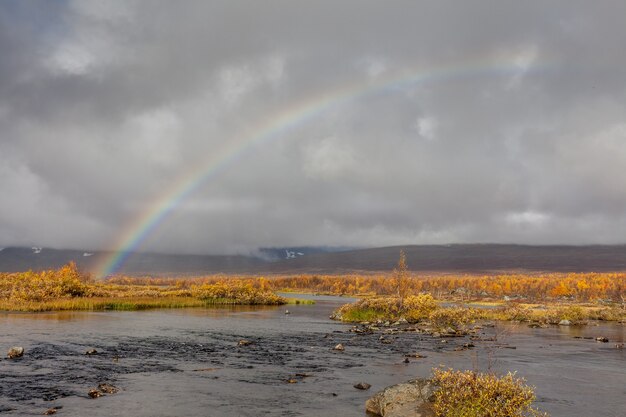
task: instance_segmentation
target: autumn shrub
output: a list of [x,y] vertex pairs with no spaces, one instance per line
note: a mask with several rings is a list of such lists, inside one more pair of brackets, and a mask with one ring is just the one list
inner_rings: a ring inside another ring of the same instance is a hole
[[578,306],[569,306],[550,310],[547,315],[548,321],[552,323],[558,323],[562,320],[567,320],[574,324],[580,323],[590,318],[586,311],[582,307]]
[[402,303],[400,298],[396,297],[376,297],[361,299],[353,303],[347,304],[339,308],[335,313],[335,317],[339,318],[344,321],[353,322],[381,320],[397,320],[400,316],[402,312]]
[[89,289],[90,277],[80,273],[74,263],[70,263],[59,269],[37,272],[29,271],[21,273],[4,274],[0,274],[0,299],[24,301],[41,301],[65,297],[75,297],[89,295]]
[[238,280],[216,281],[212,278],[193,285],[185,280],[140,278],[135,281],[127,276],[115,280],[95,281],[89,276],[80,272],[73,262],[61,268],[38,272],[0,273],[0,309],[7,310],[32,311],[66,310],[76,309],[80,310],[164,308],[205,306],[209,304],[261,304],[270,305],[285,304],[287,300],[276,295],[260,282],[252,280]]
[[622,308],[613,307],[611,308],[606,308],[594,310],[590,311],[590,317],[593,319],[607,321],[615,321],[626,322],[626,310]]
[[533,310],[529,308],[523,306],[517,305],[510,305],[503,308],[497,309],[493,311],[488,312],[490,318],[494,318],[499,320],[527,322],[533,320]]
[[270,291],[260,290],[249,284],[237,282],[220,282],[213,284],[203,284],[190,287],[192,296],[204,301],[221,300],[226,303],[254,305],[260,304],[267,305],[274,305],[285,304],[287,300]]
[[473,322],[483,317],[482,311],[473,308],[455,307],[450,307],[448,308],[439,308],[431,312],[428,318],[433,326],[438,329],[442,329],[450,327],[456,329],[457,329]]
[[406,320],[410,322],[416,322],[430,317],[433,312],[439,308],[431,294],[419,294],[417,295],[411,295],[404,299],[403,308],[403,315]]
[[449,369],[433,369],[433,382],[438,388],[434,394],[433,408],[437,417],[525,417],[545,415],[532,407],[535,396],[533,388],[527,385],[524,380],[510,373],[502,377],[489,373],[480,373],[472,371],[456,371]]

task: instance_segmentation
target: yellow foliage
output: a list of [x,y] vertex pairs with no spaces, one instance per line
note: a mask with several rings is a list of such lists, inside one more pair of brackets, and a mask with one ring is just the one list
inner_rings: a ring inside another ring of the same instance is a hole
[[479,373],[471,371],[459,371],[440,369],[435,368],[433,382],[438,388],[434,395],[433,408],[437,417],[502,417],[547,416],[532,407],[535,397],[533,388],[526,385],[524,380],[510,373],[501,377],[488,373]]

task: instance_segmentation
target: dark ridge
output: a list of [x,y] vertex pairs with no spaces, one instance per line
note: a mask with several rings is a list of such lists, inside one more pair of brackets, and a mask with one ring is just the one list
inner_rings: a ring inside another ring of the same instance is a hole
[[[322,273],[342,273],[354,271],[374,272],[392,270],[397,262],[400,250],[405,250],[409,267],[412,271],[440,273],[494,273],[506,271],[587,272],[626,271],[626,245],[558,246],[541,246],[502,244],[454,244],[450,245],[415,245],[339,251],[294,249],[304,254],[287,259],[281,259],[276,256],[248,256],[182,255],[147,253],[134,253],[118,272],[135,275],[146,274],[164,275],[171,274],[190,275],[224,273],[259,274]],[[57,268],[73,260],[84,270],[93,271],[99,260],[111,252],[96,252],[91,256],[85,257],[83,251],[50,249],[43,248],[39,254],[29,248],[6,248],[0,252],[0,271],[8,272]],[[268,251],[279,254],[285,249],[279,249]]]
[[363,249],[336,253],[316,254],[310,256],[282,261],[271,265],[270,270],[276,273],[318,272],[323,273],[354,271],[391,271],[397,263],[400,250],[405,251],[409,268],[414,271],[431,272],[451,272],[488,273],[502,271],[543,271],[566,272],[617,271],[626,270],[626,245],[560,246],[539,246],[504,244],[454,244],[450,245],[418,245]]

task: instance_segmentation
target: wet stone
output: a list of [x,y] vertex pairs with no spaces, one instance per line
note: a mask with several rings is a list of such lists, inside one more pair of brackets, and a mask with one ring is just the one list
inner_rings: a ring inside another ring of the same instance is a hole
[[119,392],[119,388],[107,383],[103,383],[98,385],[98,390],[103,393],[110,394],[115,394]]
[[24,348],[20,346],[17,346],[10,348],[7,354],[8,359],[13,359],[22,357],[24,354]]
[[99,391],[96,389],[92,389],[88,391],[88,396],[93,399],[98,398],[104,395]]

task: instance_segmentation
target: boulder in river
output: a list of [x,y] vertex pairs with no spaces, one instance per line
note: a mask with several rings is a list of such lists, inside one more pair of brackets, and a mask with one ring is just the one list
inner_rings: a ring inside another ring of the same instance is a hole
[[418,353],[409,353],[404,355],[406,356],[404,357],[409,358],[415,358],[419,359],[421,358],[425,358],[428,356]]
[[564,320],[559,321],[558,325],[561,326],[570,326],[571,324],[572,323],[568,320],[566,319],[562,319]]
[[107,383],[102,383],[98,385],[98,390],[103,393],[110,394],[115,394],[119,392],[119,388]]
[[344,351],[345,349],[345,347],[340,343],[341,344],[337,344],[334,348],[334,350],[340,351]]
[[356,384],[355,383],[354,388],[361,390],[368,390],[371,386],[372,385],[364,382],[360,382]]
[[610,340],[606,337],[596,337],[596,341],[606,343],[610,342],[608,341]]
[[88,391],[88,396],[93,399],[103,396],[103,393],[96,389],[92,389]]
[[253,342],[249,340],[245,339],[240,339],[238,343],[238,346],[248,346],[253,344]]
[[434,417],[431,400],[436,388],[431,384],[430,380],[422,379],[417,379],[385,388],[366,401],[366,411],[369,415],[385,417]]
[[24,354],[24,348],[20,346],[16,346],[11,348],[10,348],[7,354],[8,358],[11,359],[22,357]]
[[85,355],[96,355],[98,353],[96,349],[88,349],[85,353]]

